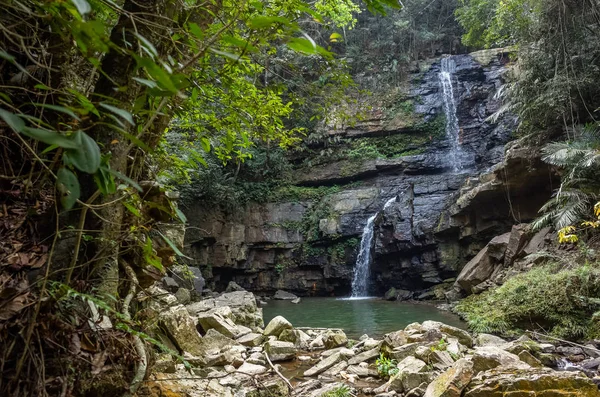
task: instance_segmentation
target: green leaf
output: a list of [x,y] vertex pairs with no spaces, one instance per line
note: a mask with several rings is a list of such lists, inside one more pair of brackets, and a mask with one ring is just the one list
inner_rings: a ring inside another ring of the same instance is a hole
[[18,133],[22,131],[25,126],[24,122],[20,117],[13,113],[7,111],[1,108],[0,109],[0,118],[2,118],[14,131]]
[[248,23],[249,27],[255,29],[259,29],[269,27],[275,24],[291,25],[291,22],[287,18],[274,16],[258,16],[251,19]]
[[142,44],[143,47],[146,48],[153,57],[157,57],[158,56],[158,52],[155,47],[151,42],[141,35],[137,33],[134,33],[134,34]]
[[187,218],[184,214],[180,209],[175,207],[174,210],[176,214],[183,224],[187,223]]
[[108,169],[108,173],[109,172],[113,175],[122,180],[139,191],[142,192],[143,190],[137,182],[117,171],[116,170]]
[[64,167],[58,170],[56,185],[57,189],[60,193],[60,201],[63,208],[67,210],[72,208],[80,196],[80,187],[79,182],[76,175],[68,169]]
[[341,34],[335,32],[331,34],[329,38],[330,42],[338,42],[342,41],[343,37]]
[[80,170],[87,173],[92,174],[96,173],[96,172],[100,166],[101,160],[101,155],[99,147],[96,141],[82,131],[76,131],[73,136],[74,141],[80,145],[76,149],[68,150],[67,153],[70,163]]
[[78,11],[81,16],[85,16],[87,13],[91,12],[91,7],[89,3],[85,0],[71,0],[73,4],[74,4]]
[[256,52],[257,48],[249,43],[248,41],[240,38],[228,35],[223,35],[221,39],[224,42],[244,50],[252,52]]
[[35,104],[36,106],[49,109],[66,114],[77,120],[81,119],[70,109],[63,106],[58,105],[44,104]]
[[68,149],[75,149],[79,148],[79,143],[76,141],[54,131],[44,129],[27,127],[23,127],[21,131],[22,134],[32,138],[50,145],[56,145],[63,148]]
[[198,38],[198,39],[203,40],[204,38],[204,34],[201,28],[195,23],[189,23],[188,26],[188,28],[192,34]]
[[94,179],[99,189],[103,195],[107,195],[112,194],[116,192],[116,187],[115,182],[113,177],[108,170],[109,168],[108,157],[104,157],[102,160],[102,164],[94,175]]
[[317,54],[317,47],[314,41],[306,38],[293,38],[288,41],[287,46],[293,50],[299,52],[307,54]]
[[156,82],[151,80],[141,78],[133,77],[133,80],[137,81],[137,82],[150,88],[158,88],[158,86]]
[[212,48],[210,48],[210,51],[214,53],[228,58],[231,59],[236,62],[240,60],[241,59],[241,55],[238,55],[234,54],[224,51],[219,50]]
[[141,218],[141,214],[137,208],[133,205],[132,204],[125,201],[124,200],[123,204],[128,210],[130,212],[135,216],[139,218]]
[[4,51],[0,50],[0,58],[4,59],[12,63],[15,59],[15,57],[11,55]]
[[193,259],[183,254],[173,242],[163,234],[159,231],[158,232],[159,234],[169,246],[178,256],[183,257],[187,259]]
[[104,108],[108,110],[122,118],[128,122],[133,126],[135,125],[133,118],[133,116],[127,111],[111,105],[102,102],[98,104]]
[[204,151],[207,153],[210,152],[211,147],[210,140],[206,137],[202,137],[200,140],[200,142]]
[[146,237],[146,241],[143,247],[143,252],[145,261],[152,266],[160,270],[161,272],[165,270],[160,259],[154,252],[152,246],[152,239]]

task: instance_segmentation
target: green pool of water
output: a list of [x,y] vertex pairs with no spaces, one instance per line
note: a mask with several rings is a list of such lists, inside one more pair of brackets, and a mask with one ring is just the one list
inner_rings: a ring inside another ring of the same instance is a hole
[[264,319],[266,324],[277,315],[282,315],[296,327],[342,328],[350,338],[357,338],[364,334],[377,337],[389,332],[400,330],[410,323],[431,320],[438,321],[465,329],[465,324],[454,314],[440,310],[430,304],[398,302],[390,302],[378,299],[345,300],[334,298],[303,298],[299,304],[293,304],[288,301],[281,301],[271,300],[263,308]]

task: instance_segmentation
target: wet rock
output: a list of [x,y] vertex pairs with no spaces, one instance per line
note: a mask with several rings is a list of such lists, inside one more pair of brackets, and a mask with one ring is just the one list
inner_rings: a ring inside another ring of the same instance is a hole
[[282,316],[275,316],[267,325],[263,333],[266,336],[273,336],[278,337],[284,330],[289,329],[293,329],[293,325]]
[[447,370],[436,378],[427,388],[424,395],[426,397],[460,397],[463,391],[470,382],[473,376],[473,364],[471,361],[464,359],[460,359]]
[[503,370],[482,372],[474,377],[465,392],[464,397],[503,397],[508,395],[537,396],[584,397],[596,397],[600,395],[598,388],[590,379],[577,373],[571,372],[559,372],[544,368],[534,368],[527,370]]
[[297,352],[297,350],[293,343],[289,342],[277,341],[268,341],[264,346],[265,352],[271,360],[273,362],[290,360],[294,358]]
[[299,297],[291,293],[281,290],[277,290],[273,297],[273,299],[280,300],[294,300],[298,298]]
[[297,298],[290,301],[293,304],[299,304],[301,302],[301,298]]

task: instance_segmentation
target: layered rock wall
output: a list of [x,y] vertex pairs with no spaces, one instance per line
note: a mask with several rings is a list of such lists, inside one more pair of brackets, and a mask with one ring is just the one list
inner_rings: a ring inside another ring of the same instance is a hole
[[[407,136],[420,144],[383,158],[371,159],[340,159],[314,167],[302,166],[295,171],[297,186],[312,188],[342,185],[317,199],[251,205],[236,215],[230,215],[198,206],[187,208],[186,213],[191,224],[186,235],[187,254],[192,258],[191,265],[200,266],[213,288],[222,289],[231,280],[254,292],[268,293],[284,288],[300,295],[341,295],[349,293],[358,243],[366,220],[377,212],[371,279],[371,292],[381,294],[391,286],[411,291],[409,296],[426,298],[435,296],[434,286],[452,282],[461,269],[493,236],[510,230],[513,224],[531,219],[542,201],[550,195],[547,180],[549,171],[517,147],[504,159],[505,146],[514,130],[516,119],[507,113],[492,123],[488,118],[501,106],[496,95],[504,81],[508,58],[501,49],[453,57],[456,67],[453,84],[460,130],[459,140],[465,160],[463,171],[453,171],[449,161],[450,141],[443,133],[443,100],[439,78],[440,60],[433,62],[426,71],[413,75],[409,87],[402,93],[402,102],[373,109],[371,118],[350,128],[332,128],[329,133],[344,140],[371,139],[375,142],[397,141]],[[537,182],[530,185],[518,181],[519,173],[530,172],[532,167],[536,170]],[[396,201],[382,211],[383,204],[394,196]]]

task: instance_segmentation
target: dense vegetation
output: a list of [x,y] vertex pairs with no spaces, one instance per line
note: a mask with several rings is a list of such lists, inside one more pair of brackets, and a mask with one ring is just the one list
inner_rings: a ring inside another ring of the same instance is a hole
[[597,257],[600,198],[600,132],[597,117],[600,106],[600,88],[597,83],[600,75],[600,5],[594,0],[572,1],[542,0],[461,0],[456,16],[465,29],[464,44],[472,46],[513,46],[520,65],[514,77],[503,93],[505,105],[499,112],[512,111],[520,116],[519,134],[536,146],[543,145],[543,160],[561,172],[562,183],[552,198],[540,211],[540,218],[533,224],[537,229],[551,224],[558,233],[558,239],[564,249],[577,242],[592,254],[574,257],[562,253],[547,265],[509,279],[504,285],[462,302],[458,307],[474,329],[483,332],[513,333],[523,329],[541,328],[558,336],[575,339],[597,337],[599,329],[597,315],[598,292],[596,287],[598,275]]
[[[2,364],[1,395],[82,395],[136,393],[147,370],[146,354],[151,346],[165,348],[145,332],[147,323],[137,310],[137,293],[162,276],[166,267],[181,253],[160,222],[186,221],[155,179],[186,181],[190,170],[209,161],[239,165],[250,156],[249,149],[261,141],[273,153],[297,143],[304,126],[288,124],[291,114],[301,111],[308,98],[316,105],[308,118],[326,113],[339,96],[325,96],[321,93],[343,93],[353,85],[330,47],[340,35],[321,36],[316,33],[352,27],[358,5],[350,1],[319,0],[310,4],[296,0],[272,2],[192,1],[59,1],[1,1],[0,26],[0,139],[2,150],[0,165],[1,217],[0,234],[1,290],[0,321]],[[363,6],[380,13],[399,4],[390,0],[365,0]],[[115,327],[99,331],[95,324],[98,310],[111,319]],[[282,85],[289,76],[281,71],[299,68],[297,85]],[[264,161],[270,162],[268,150]]]

